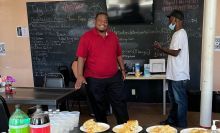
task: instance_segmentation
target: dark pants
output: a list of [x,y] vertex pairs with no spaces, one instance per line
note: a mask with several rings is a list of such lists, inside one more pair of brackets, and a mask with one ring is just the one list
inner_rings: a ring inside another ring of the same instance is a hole
[[187,87],[187,80],[177,81],[168,80],[168,92],[170,101],[172,106],[168,117],[168,121],[171,123],[172,123],[178,127],[182,127],[183,128],[187,127],[187,106],[188,108],[187,93],[186,91]]
[[86,86],[82,86],[82,88],[80,89],[82,92],[84,97],[86,97],[86,99],[89,111],[89,114],[93,114],[93,112],[91,104],[89,99],[88,96],[86,88]]
[[124,90],[124,81],[123,83],[121,72],[118,72],[116,75],[110,78],[101,79],[95,78],[87,78],[87,83],[88,83],[86,88],[87,88],[88,95],[91,102],[92,107],[95,115],[96,121],[101,122],[107,123],[107,120],[106,111],[108,108],[110,103],[112,107],[114,113],[118,124],[126,123],[129,118],[127,109],[126,98],[126,94]]

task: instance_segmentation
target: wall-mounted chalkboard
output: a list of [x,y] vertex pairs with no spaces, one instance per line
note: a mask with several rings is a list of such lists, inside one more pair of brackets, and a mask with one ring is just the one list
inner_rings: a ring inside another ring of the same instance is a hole
[[143,25],[112,25],[112,30],[116,32],[119,35],[121,44],[123,49],[123,56],[128,66],[131,67],[131,65],[137,62],[142,63],[148,63],[150,58],[167,58],[167,55],[153,48],[153,41],[157,41],[161,42],[163,46],[168,47],[172,36],[172,32],[168,29],[168,20],[166,16],[173,10],[176,9],[182,10],[185,16],[184,26],[187,32],[189,40],[190,72],[191,78],[190,87],[193,89],[199,89],[200,79],[201,50],[202,42],[202,33],[203,11],[203,0],[154,0],[154,23],[151,25],[141,24]]
[[75,55],[75,53],[79,39],[82,34],[89,29],[92,24],[93,19],[98,11],[106,11],[105,1],[95,0],[91,0],[87,1],[65,1],[43,2],[28,2],[27,5],[28,19],[30,36],[30,40],[32,60],[34,83],[35,86],[43,86],[43,78],[46,73],[53,72],[58,72],[58,67],[64,65],[70,67]]
[[[105,0],[91,0],[85,1],[67,1],[45,2],[28,2],[27,5],[28,18],[30,35],[30,41],[32,58],[33,72],[35,86],[41,86],[43,83],[43,77],[45,73],[57,71],[57,68],[62,65],[66,65],[69,67],[74,57],[78,42],[81,35],[90,28],[90,22],[98,11],[106,11],[106,5]],[[163,45],[168,47],[172,34],[168,27],[168,20],[166,16],[174,9],[178,9],[183,11],[185,16],[185,28],[188,34],[189,40],[190,63],[191,79],[191,88],[199,88],[200,74],[202,36],[203,4],[203,0],[181,0],[177,1],[165,0],[154,0],[154,23],[149,25],[145,24],[129,25],[128,24],[122,25],[110,25],[110,28],[118,34],[123,51],[123,56],[128,66],[137,62],[144,63],[148,63],[150,58],[165,58],[168,56],[160,52],[152,47],[154,41],[159,41]]]

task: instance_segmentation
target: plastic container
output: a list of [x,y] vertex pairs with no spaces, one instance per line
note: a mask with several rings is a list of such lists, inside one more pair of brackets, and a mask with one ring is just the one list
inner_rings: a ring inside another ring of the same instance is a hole
[[20,105],[16,105],[15,107],[16,109],[14,113],[12,115],[9,120],[9,133],[30,133],[30,129],[29,126],[30,122],[30,118],[20,109]]
[[217,129],[216,124],[217,121],[220,121],[220,120],[214,120],[213,119],[213,123],[211,127],[211,133],[218,133]]
[[140,64],[139,63],[135,63],[135,76],[138,77],[141,75],[140,72]]
[[50,122],[48,114],[44,113],[42,110],[40,105],[37,105],[37,109],[36,110],[33,114],[31,118],[30,127],[30,129],[31,133],[50,133]]
[[149,73],[150,67],[150,65],[148,64],[144,64],[144,76],[146,77],[150,76],[150,71]]

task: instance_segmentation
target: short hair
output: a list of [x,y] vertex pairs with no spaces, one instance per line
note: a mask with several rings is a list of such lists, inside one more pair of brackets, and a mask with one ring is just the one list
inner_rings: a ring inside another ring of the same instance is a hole
[[182,11],[178,10],[174,10],[168,15],[166,16],[169,18],[172,16],[182,21],[184,20],[184,15]]
[[101,15],[105,15],[107,18],[108,20],[108,14],[105,12],[100,12],[98,13],[97,13],[95,18],[96,20],[98,16]]

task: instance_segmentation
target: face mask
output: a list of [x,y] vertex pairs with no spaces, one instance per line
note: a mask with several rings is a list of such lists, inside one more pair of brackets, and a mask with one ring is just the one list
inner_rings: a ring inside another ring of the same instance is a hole
[[175,29],[176,24],[172,24],[172,22],[169,26],[170,29],[173,30]]

